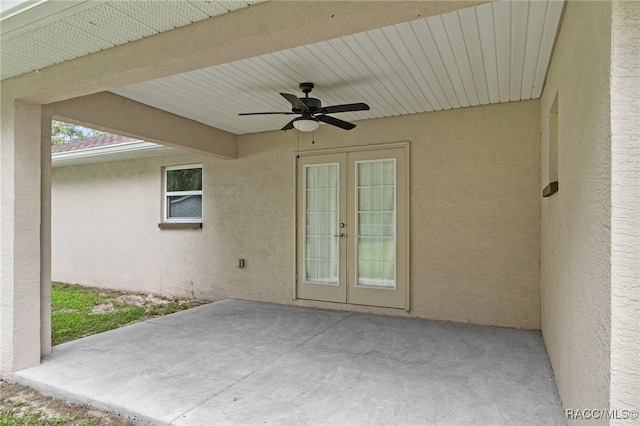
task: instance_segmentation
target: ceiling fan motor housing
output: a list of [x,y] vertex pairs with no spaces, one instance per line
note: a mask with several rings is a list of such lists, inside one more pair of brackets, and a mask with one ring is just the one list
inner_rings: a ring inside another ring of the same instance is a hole
[[[307,106],[309,114],[313,114],[319,111],[322,105],[320,100],[316,98],[306,97],[304,98],[298,98]],[[297,114],[302,114],[305,112],[302,108],[292,107],[292,111]]]

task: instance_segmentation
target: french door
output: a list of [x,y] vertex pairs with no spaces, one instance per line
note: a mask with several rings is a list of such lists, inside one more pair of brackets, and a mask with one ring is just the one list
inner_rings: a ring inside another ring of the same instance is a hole
[[403,144],[384,148],[358,148],[351,151],[301,154],[297,166],[297,236],[296,298],[408,309],[408,172],[407,161],[408,147]]

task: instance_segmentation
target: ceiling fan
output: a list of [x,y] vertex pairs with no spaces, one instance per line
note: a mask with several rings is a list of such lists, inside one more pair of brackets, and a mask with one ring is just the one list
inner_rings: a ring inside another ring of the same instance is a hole
[[292,120],[284,126],[281,130],[288,130],[295,128],[300,131],[310,132],[316,130],[319,126],[319,122],[323,122],[346,130],[352,130],[357,125],[333,117],[326,114],[359,111],[365,111],[371,109],[366,103],[358,103],[335,105],[323,107],[320,99],[309,97],[309,93],[314,89],[314,84],[310,82],[304,82],[299,84],[299,88],[306,95],[301,99],[292,94],[284,93],[279,94],[292,104],[292,112],[268,112],[242,113],[238,115],[264,115],[271,114],[294,115],[301,115]]

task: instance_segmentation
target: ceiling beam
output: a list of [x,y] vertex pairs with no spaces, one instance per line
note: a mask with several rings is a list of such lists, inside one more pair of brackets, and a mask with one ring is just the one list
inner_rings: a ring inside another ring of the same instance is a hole
[[270,1],[159,34],[6,80],[2,82],[3,93],[11,92],[10,97],[38,104],[46,104],[206,67],[234,61],[395,24],[444,13],[489,2],[487,0],[473,1],[310,1],[298,2]]
[[42,111],[43,116],[102,130],[164,145],[227,159],[237,159],[237,136],[232,134],[131,100],[108,92],[103,92],[45,105]]

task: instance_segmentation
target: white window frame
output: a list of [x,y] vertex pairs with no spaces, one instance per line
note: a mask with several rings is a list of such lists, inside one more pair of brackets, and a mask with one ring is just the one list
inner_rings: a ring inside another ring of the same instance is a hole
[[[177,196],[200,195],[203,201],[203,190],[181,191],[168,191],[167,184],[168,184],[167,173],[173,170],[196,169],[203,169],[202,164],[192,164],[190,165],[170,166],[164,167],[163,176],[163,222],[168,223],[202,223],[202,217],[196,218],[183,217],[175,218],[168,217],[169,211],[168,201],[170,196]],[[205,207],[202,204],[202,209]],[[203,179],[204,181],[204,174]]]

